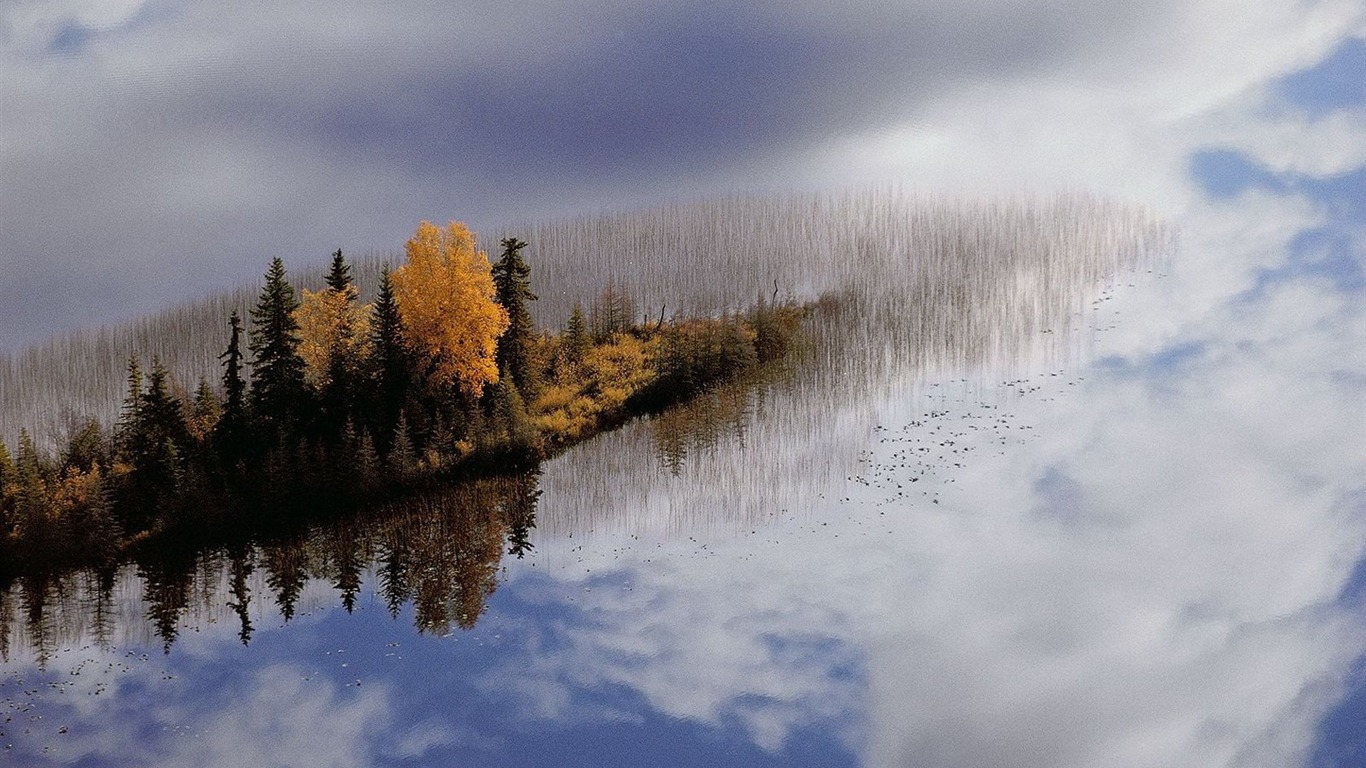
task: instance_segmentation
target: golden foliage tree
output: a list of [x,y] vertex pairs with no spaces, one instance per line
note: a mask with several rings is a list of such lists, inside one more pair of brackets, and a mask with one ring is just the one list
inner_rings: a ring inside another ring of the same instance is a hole
[[464,224],[451,222],[444,230],[425,220],[405,246],[407,261],[393,273],[394,292],[407,338],[415,357],[425,368],[432,386],[441,387],[457,386],[466,397],[479,398],[485,385],[496,382],[499,374],[496,362],[497,340],[509,325],[507,312],[498,304],[487,253],[477,250],[475,237]]
[[301,305],[295,310],[295,319],[299,326],[300,341],[297,352],[304,361],[306,381],[321,388],[330,382],[333,354],[341,354],[345,359],[359,361],[368,354],[369,336],[369,307],[356,304],[354,287],[347,291],[337,291],[329,288],[316,292],[303,289]]

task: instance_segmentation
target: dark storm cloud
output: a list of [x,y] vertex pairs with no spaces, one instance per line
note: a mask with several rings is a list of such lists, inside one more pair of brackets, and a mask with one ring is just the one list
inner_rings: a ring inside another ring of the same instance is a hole
[[224,5],[162,4],[134,9],[127,19],[101,27],[60,16],[26,43],[11,18],[0,57],[12,74],[0,88],[6,151],[0,155],[0,294],[16,307],[0,323],[0,349],[102,318],[124,317],[258,273],[271,254],[317,261],[334,247],[396,246],[421,217],[503,220],[757,182],[800,164],[805,153],[841,136],[911,121],[925,102],[976,82],[1018,79],[1070,65],[1137,25],[1137,10],[1098,9],[1087,3],[883,4],[597,4],[500,6],[477,2],[452,6],[392,3],[381,10],[340,4],[284,3],[252,10]]

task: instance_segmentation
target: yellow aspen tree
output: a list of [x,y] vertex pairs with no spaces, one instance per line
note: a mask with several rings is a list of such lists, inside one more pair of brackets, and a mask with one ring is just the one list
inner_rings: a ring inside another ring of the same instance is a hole
[[299,327],[300,342],[296,351],[305,363],[305,379],[312,385],[319,387],[327,385],[330,375],[330,361],[333,350],[338,350],[352,360],[361,360],[366,356],[369,340],[369,307],[357,305],[354,300],[354,288],[346,292],[325,289],[317,292],[303,290],[300,305],[294,312],[295,320]]
[[464,223],[451,222],[444,229],[424,220],[405,246],[406,262],[393,273],[392,281],[398,310],[410,348],[427,373],[430,385],[440,388],[455,386],[467,397],[479,398],[485,385],[497,382],[499,374],[496,361],[497,340],[510,324],[506,311],[498,304],[487,253],[477,250],[475,237]]

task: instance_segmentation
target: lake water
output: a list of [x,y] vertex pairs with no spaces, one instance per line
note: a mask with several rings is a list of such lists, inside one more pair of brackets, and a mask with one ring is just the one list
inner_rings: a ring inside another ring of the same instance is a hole
[[[1300,451],[1356,428],[1345,394],[1330,389],[1286,402],[1256,330],[1196,347],[1135,352],[1151,310],[1192,283],[1170,272],[1189,253],[1203,265],[1198,235],[1175,257],[1139,249],[1092,275],[1093,249],[1077,247],[1048,275],[1007,259],[956,294],[953,277],[920,277],[859,294],[814,321],[816,339],[783,370],[579,446],[531,475],[460,489],[303,538],[13,587],[2,602],[1,759],[20,766],[178,765],[1149,766],[1361,764],[1357,659],[1365,645],[1354,565],[1362,550],[1361,505],[1338,480],[1349,458]],[[1271,385],[1245,386],[1244,366],[1272,372]]]

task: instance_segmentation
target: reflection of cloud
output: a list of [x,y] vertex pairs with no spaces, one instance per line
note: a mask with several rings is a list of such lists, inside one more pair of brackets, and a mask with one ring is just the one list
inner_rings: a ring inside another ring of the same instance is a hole
[[[807,724],[867,720],[867,765],[1280,766],[1301,764],[1315,747],[1318,721],[1342,693],[1351,663],[1361,651],[1362,620],[1338,602],[1366,545],[1361,404],[1366,401],[1366,317],[1360,285],[1296,264],[1304,232],[1326,232],[1348,244],[1340,253],[1360,267],[1363,249],[1350,186],[1316,183],[1308,174],[1348,171],[1358,161],[1333,144],[1286,149],[1278,138],[1308,118],[1279,115],[1260,100],[1246,100],[1222,125],[1256,128],[1239,147],[1254,164],[1299,175],[1282,190],[1243,189],[1222,200],[1203,200],[1188,186],[1180,195],[1183,249],[1166,277],[1138,278],[1095,317],[1094,348],[1101,362],[1081,370],[1086,379],[1037,377],[1040,394],[999,398],[1010,425],[963,435],[956,448],[977,447],[964,468],[931,473],[942,503],[877,504],[884,491],[834,483],[814,511],[727,541],[699,523],[689,539],[657,547],[622,534],[542,542],[538,557],[575,574],[560,587],[586,610],[588,620],[556,631],[566,649],[523,669],[524,688],[554,693],[542,715],[572,708],[583,692],[624,685],[660,711],[712,722],[758,698],[765,725],[750,724],[751,738],[770,747]],[[896,429],[943,401],[912,388],[879,404],[878,423]],[[775,652],[770,639],[814,638],[824,650],[794,659]],[[696,485],[701,497],[730,482],[720,466],[670,482]],[[1314,118],[1311,137],[1351,136],[1356,127],[1328,115]],[[967,432],[974,404],[958,398],[945,421]],[[873,445],[874,463],[900,480],[892,446]],[[840,447],[817,433],[790,435],[794,456],[814,444]],[[838,397],[793,404],[838,419]],[[1156,160],[1184,173],[1188,157],[1179,145]],[[854,684],[839,669],[849,664],[861,670]]]
[[[151,764],[209,768],[250,765],[359,767],[374,765],[388,740],[390,696],[382,687],[353,692],[287,663],[263,667],[242,678],[229,676],[197,685],[166,680],[166,674],[143,663],[131,674],[118,677],[114,688],[96,700],[104,706],[96,708],[83,701],[69,711],[54,700],[42,711],[52,727],[19,741],[20,756],[33,765],[83,764],[91,759],[102,765],[132,765]],[[396,754],[402,757],[422,756],[431,747],[446,743],[441,734],[414,732],[401,739]]]

